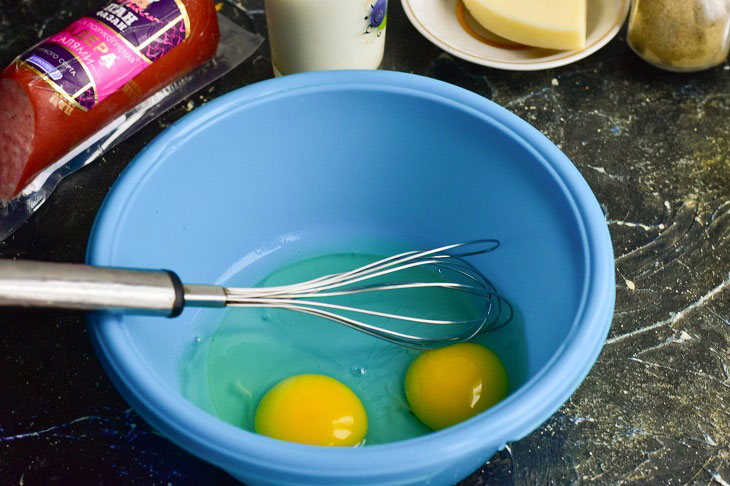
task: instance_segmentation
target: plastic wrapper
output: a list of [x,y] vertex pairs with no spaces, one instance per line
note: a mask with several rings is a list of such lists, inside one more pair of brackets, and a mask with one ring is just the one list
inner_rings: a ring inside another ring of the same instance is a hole
[[220,33],[220,38],[215,55],[185,75],[173,81],[146,98],[126,112],[109,122],[61,157],[34,175],[18,194],[8,201],[0,201],[0,240],[6,239],[30,217],[50,196],[61,180],[68,175],[91,163],[178,103],[226,74],[252,55],[264,39],[247,29],[238,25],[219,12],[217,16]]

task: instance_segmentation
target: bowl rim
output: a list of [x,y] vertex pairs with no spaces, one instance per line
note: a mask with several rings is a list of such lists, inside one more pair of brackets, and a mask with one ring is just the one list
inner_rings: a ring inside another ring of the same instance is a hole
[[130,337],[117,315],[91,312],[88,316],[89,333],[101,363],[120,393],[140,415],[179,446],[229,471],[236,471],[244,463],[249,474],[272,474],[336,478],[360,478],[412,473],[425,464],[445,464],[470,453],[501,449],[507,442],[521,439],[550,417],[571,395],[589,372],[602,348],[610,327],[615,303],[615,267],[611,240],[602,210],[588,184],[570,160],[551,142],[530,124],[488,99],[452,84],[413,74],[381,70],[377,71],[323,71],[293,75],[266,80],[232,91],[187,114],[154,139],[128,166],[114,184],[98,213],[89,238],[87,263],[99,265],[111,265],[117,229],[127,201],[165,150],[227,114],[278,97],[341,89],[356,90],[383,90],[427,97],[473,113],[507,134],[534,154],[552,174],[570,202],[584,245],[585,278],[579,310],[563,345],[538,372],[503,401],[480,415],[449,428],[411,439],[353,449],[316,447],[289,443],[268,438],[238,428],[208,414],[183,398],[180,393],[146,373],[146,366],[124,347]]

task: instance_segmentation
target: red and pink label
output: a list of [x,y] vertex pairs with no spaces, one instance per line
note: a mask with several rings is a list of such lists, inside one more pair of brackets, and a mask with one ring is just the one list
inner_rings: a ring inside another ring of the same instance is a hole
[[86,111],[116,91],[155,61],[185,40],[190,30],[188,15],[181,0],[114,0],[91,16],[81,18],[20,56],[18,61],[34,70],[72,105]]

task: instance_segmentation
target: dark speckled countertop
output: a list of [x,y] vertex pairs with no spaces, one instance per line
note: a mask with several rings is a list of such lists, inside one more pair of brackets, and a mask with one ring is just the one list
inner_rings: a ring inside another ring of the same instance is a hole
[[[460,61],[431,44],[410,25],[398,1],[391,1],[384,68],[435,77],[472,90],[504,106],[540,129],[566,153],[585,177],[605,210],[615,249],[617,272],[617,303],[611,334],[591,374],[568,402],[538,430],[494,456],[462,484],[698,484],[728,486],[730,482],[730,67],[727,63],[705,72],[681,75],[660,71],[644,63],[627,48],[623,31],[601,51],[577,63],[557,69],[533,72],[505,72]],[[93,354],[82,313],[0,310],[0,484],[233,484],[233,480],[222,471],[188,455],[149,428],[116,393]],[[267,43],[247,61],[221,80],[172,109],[91,166],[64,180],[50,200],[12,237],[0,244],[0,256],[81,263],[92,222],[106,193],[122,169],[146,143],[190,109],[231,90],[272,76]],[[0,0],[0,64],[7,65],[16,54],[62,27],[100,1]],[[266,30],[262,0],[235,0],[224,7],[233,19],[250,23],[264,35]]]

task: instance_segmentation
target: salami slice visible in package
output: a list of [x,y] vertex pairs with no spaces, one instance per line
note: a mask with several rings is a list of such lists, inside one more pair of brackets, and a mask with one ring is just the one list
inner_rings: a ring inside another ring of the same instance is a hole
[[264,39],[217,13],[213,0],[112,0],[18,56],[0,75],[0,241],[13,233],[49,196],[63,177],[86,165],[180,101],[228,72],[252,54]]

